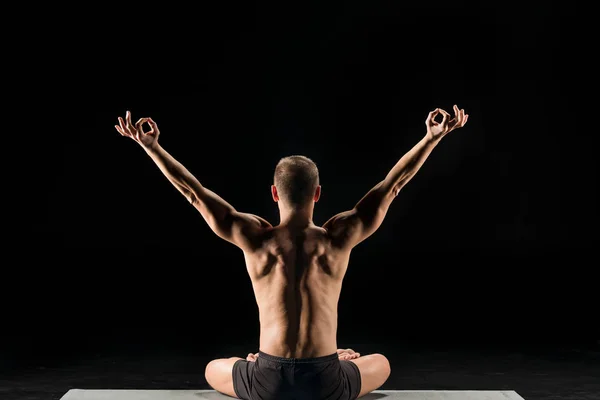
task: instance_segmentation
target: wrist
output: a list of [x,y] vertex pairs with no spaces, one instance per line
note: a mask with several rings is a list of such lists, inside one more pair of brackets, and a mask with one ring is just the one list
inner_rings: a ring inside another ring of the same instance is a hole
[[441,136],[434,138],[432,137],[428,134],[426,134],[422,140],[422,143],[423,141],[425,145],[430,146],[434,146],[438,144],[442,138]]
[[158,151],[160,147],[160,146],[157,141],[156,141],[149,145],[141,145],[144,150],[148,153],[154,153]]

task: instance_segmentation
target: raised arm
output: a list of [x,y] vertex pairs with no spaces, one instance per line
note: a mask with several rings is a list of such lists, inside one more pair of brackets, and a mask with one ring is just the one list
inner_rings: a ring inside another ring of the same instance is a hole
[[[119,117],[119,125],[114,126],[120,134],[134,140],[142,147],[177,190],[184,195],[187,199],[201,214],[214,233],[223,239],[235,244],[243,250],[252,250],[256,244],[256,240],[263,228],[271,227],[269,223],[260,217],[250,214],[237,212],[235,208],[215,193],[203,186],[186,168],[159,145],[158,140],[160,132],[156,123],[150,118],[141,118],[134,126],[131,122],[131,115],[128,111],[125,119]],[[148,132],[143,132],[143,126],[147,122],[151,128]]]
[[[455,105],[454,109],[455,115],[452,119],[447,112],[438,108],[430,112],[426,120],[426,134],[417,144],[400,159],[383,180],[374,186],[351,210],[338,214],[326,222],[323,227],[328,231],[335,245],[341,248],[350,249],[366,239],[376,231],[383,221],[390,205],[402,188],[408,183],[421,167],[432,151],[445,135],[455,129],[463,127],[469,116]],[[442,121],[436,122],[438,115],[442,115]]]

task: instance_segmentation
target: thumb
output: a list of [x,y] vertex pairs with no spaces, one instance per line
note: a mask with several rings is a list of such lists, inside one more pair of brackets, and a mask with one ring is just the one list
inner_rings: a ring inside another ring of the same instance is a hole
[[136,122],[135,127],[138,132],[143,133],[143,124],[147,122],[148,120],[148,118],[141,118]]
[[159,132],[157,124],[152,118],[148,118],[148,122],[151,127],[151,131],[147,133],[149,134],[151,133],[157,135]]
[[439,108],[436,108],[436,109],[430,112],[426,120],[426,125],[429,126],[430,126],[435,117],[439,112]]

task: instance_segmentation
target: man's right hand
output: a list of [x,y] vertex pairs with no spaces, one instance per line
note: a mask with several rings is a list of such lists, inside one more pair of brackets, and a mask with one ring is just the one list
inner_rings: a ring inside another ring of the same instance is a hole
[[348,360],[355,359],[360,357],[360,353],[358,353],[351,349],[339,349],[337,350],[338,358],[341,360]]
[[[116,130],[123,136],[128,137],[132,139],[145,148],[151,148],[156,145],[160,132],[155,122],[150,118],[140,118],[134,126],[131,121],[131,113],[127,110],[125,119],[118,117],[119,125],[115,125]],[[146,122],[150,125],[151,129],[147,132],[143,132],[143,126]]]
[[[429,113],[426,122],[427,132],[426,137],[431,141],[438,141],[448,133],[458,128],[462,128],[466,123],[468,119],[468,114],[465,114],[464,109],[459,109],[455,104],[453,107],[455,114],[454,118],[450,117],[449,113],[442,109],[438,108]],[[436,121],[436,117],[441,114],[443,119],[440,122]]]

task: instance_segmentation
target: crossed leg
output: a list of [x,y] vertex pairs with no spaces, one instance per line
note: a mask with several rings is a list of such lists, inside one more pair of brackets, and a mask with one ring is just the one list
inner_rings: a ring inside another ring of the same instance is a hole
[[376,353],[348,360],[358,365],[361,377],[361,389],[358,397],[361,397],[381,387],[387,380],[391,373],[391,368],[388,360],[384,355]]
[[[341,359],[346,359],[356,364],[359,368],[361,379],[361,390],[358,398],[377,389],[383,385],[390,375],[391,371],[390,363],[386,357],[378,353],[362,356],[350,349],[343,350],[339,348],[338,353]],[[208,363],[205,370],[205,377],[209,385],[215,390],[237,399],[233,385],[233,366],[235,362],[243,358],[237,357],[231,357],[229,358],[215,359]],[[257,355],[249,354],[246,360],[251,361],[255,361]]]
[[231,357],[229,358],[215,359],[208,363],[205,370],[205,377],[208,383],[214,390],[235,398],[238,398],[234,391],[233,382],[233,366],[235,362],[243,358],[237,357]]

